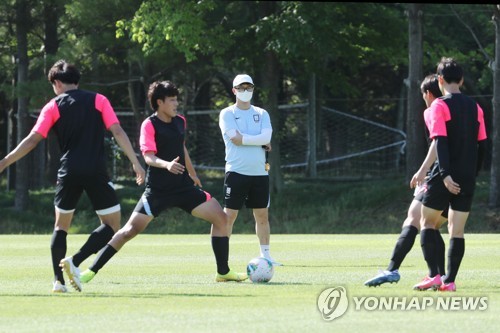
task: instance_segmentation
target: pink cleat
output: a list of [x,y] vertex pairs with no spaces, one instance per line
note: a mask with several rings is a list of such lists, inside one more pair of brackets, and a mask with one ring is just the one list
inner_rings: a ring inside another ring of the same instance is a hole
[[440,291],[447,292],[455,292],[456,290],[456,286],[454,282],[446,283],[443,282],[439,288],[438,290]]
[[441,286],[442,282],[441,280],[441,276],[439,274],[433,277],[426,276],[420,283],[416,284],[413,288],[415,290],[419,290],[421,291],[431,289],[436,290]]

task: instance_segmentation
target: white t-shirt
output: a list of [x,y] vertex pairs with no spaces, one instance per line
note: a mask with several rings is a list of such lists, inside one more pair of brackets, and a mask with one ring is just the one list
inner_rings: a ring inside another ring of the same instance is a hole
[[240,110],[235,104],[222,110],[219,117],[219,124],[225,145],[225,157],[226,163],[225,168],[226,172],[232,171],[240,174],[254,176],[268,175],[268,171],[265,170],[265,151],[262,147],[263,144],[267,144],[268,142],[249,145],[245,145],[237,146],[231,142],[230,138],[227,133],[235,129],[243,135],[256,136],[262,134],[263,130],[268,130],[272,134],[272,129],[269,115],[267,111],[261,108],[252,105],[248,110]]

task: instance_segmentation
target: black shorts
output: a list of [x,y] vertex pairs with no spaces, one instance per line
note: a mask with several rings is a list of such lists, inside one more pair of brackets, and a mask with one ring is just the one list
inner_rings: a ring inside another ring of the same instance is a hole
[[472,204],[473,193],[469,192],[468,194],[459,194],[457,195],[451,194],[445,186],[444,183],[440,177],[435,177],[430,179],[423,184],[423,190],[414,198],[421,202],[425,206],[432,209],[446,211],[446,214],[441,214],[446,217],[448,216],[448,207],[456,211],[466,212],[470,212]]
[[72,175],[67,175],[57,179],[54,202],[55,206],[62,211],[73,212],[84,190],[92,204],[93,208],[98,214],[105,215],[120,210],[117,196],[113,184],[106,174],[97,174],[92,176]]
[[145,191],[139,200],[134,210],[136,212],[156,217],[162,212],[170,208],[177,207],[182,209],[191,215],[192,210],[204,203],[208,201],[212,198],[210,194],[195,186],[192,187],[185,190],[173,193],[166,193],[161,191],[148,189]]
[[[426,187],[423,184],[422,186],[418,186],[415,188],[414,195],[414,199],[422,203],[422,201]],[[441,216],[447,219],[448,219],[449,205],[442,211]]]
[[225,176],[224,185],[224,207],[236,210],[240,210],[245,202],[246,208],[268,208],[270,203],[269,180],[269,176],[251,176],[243,175],[233,172],[227,172]]

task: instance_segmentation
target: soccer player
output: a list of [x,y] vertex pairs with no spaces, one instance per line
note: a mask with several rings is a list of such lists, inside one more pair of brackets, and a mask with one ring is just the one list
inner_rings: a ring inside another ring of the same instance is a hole
[[[415,290],[438,289],[442,291],[456,291],[455,281],[465,250],[464,229],[471,208],[475,187],[476,177],[481,167],[486,145],[486,134],[483,111],[475,101],[461,92],[460,88],[463,83],[463,71],[459,64],[453,59],[443,57],[437,67],[438,82],[444,96],[436,100],[424,113],[425,122],[430,134],[430,138],[436,141],[438,168],[434,169],[424,184],[425,189],[422,199],[421,242],[423,254],[429,270],[428,275],[419,283],[414,286]],[[441,212],[449,206],[448,226],[450,237],[449,243],[447,272],[446,276],[441,276],[437,267],[436,236],[434,230],[439,222]]]
[[[364,284],[369,287],[378,286],[384,283],[397,283],[400,279],[399,267],[413,246],[415,241],[416,236],[420,230],[420,224],[422,203],[421,202],[423,191],[422,185],[425,178],[432,166],[436,167],[436,151],[435,146],[436,142],[433,140],[430,145],[425,159],[419,169],[413,176],[410,182],[410,188],[415,188],[414,197],[409,207],[407,217],[403,223],[402,230],[394,248],[387,270],[381,272],[371,279],[367,280]],[[439,88],[438,79],[436,74],[432,74],[425,77],[420,87],[421,93],[428,109],[434,100],[442,96],[442,94]],[[445,258],[445,245],[442,237],[439,231],[439,227],[446,222],[448,209],[444,210],[436,229],[434,229],[439,246],[439,257],[438,267],[440,274],[444,275]]]
[[[93,92],[78,89],[80,73],[76,67],[63,60],[58,60],[49,71],[48,78],[57,96],[44,106],[31,132],[16,148],[0,161],[0,172],[10,165],[23,157],[36,147],[41,140],[47,137],[49,130],[53,128],[57,136],[62,155],[58,171],[54,202],[55,208],[55,226],[51,241],[51,252],[54,275],[53,292],[67,292],[63,273],[60,267],[61,261],[66,256],[67,244],[66,240],[77,203],[82,193],[86,192],[100,220],[101,224],[91,235],[75,257],[73,262],[76,266],[91,254],[96,253],[108,242],[119,228],[121,216],[119,203],[113,185],[108,177],[105,164],[104,143],[105,130],[110,131],[130,161],[136,174],[136,184],[143,184],[145,172],[135,154],[128,137],[122,128],[108,99],[103,95]],[[72,281],[72,273],[70,272],[71,283],[78,289],[79,281]]]
[[225,145],[225,157],[224,202],[224,210],[228,216],[229,222],[229,235],[231,235],[234,223],[243,204],[248,208],[252,208],[255,221],[255,227],[260,245],[260,255],[278,266],[282,264],[273,260],[270,254],[270,227],[268,213],[270,199],[268,166],[266,162],[266,150],[270,150],[272,131],[270,117],[267,111],[250,103],[254,89],[253,79],[248,74],[239,74],[234,78],[232,91],[236,98],[236,103],[220,111],[219,124]]
[[227,217],[217,200],[200,188],[202,184],[197,176],[185,145],[186,119],[177,113],[179,89],[170,81],[156,81],[149,86],[148,97],[151,106],[155,113],[142,122],[140,140],[141,150],[147,165],[146,188],[138,202],[126,225],[121,228],[98,255],[91,266],[86,271],[82,272],[80,278],[82,283],[86,283],[93,279],[96,274],[122,247],[126,243],[144,230],[151,221],[163,211],[176,207],[180,208],[196,217],[206,220],[212,224],[211,233],[211,242],[217,265],[216,282],[242,281],[247,278],[246,274],[241,274],[231,271],[228,265],[229,249],[229,241],[227,223]]

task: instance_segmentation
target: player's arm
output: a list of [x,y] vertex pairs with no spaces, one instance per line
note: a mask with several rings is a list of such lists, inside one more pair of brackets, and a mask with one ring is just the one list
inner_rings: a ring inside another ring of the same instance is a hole
[[134,171],[136,174],[136,184],[140,185],[144,183],[145,177],[145,171],[139,161],[137,157],[129,139],[126,133],[123,129],[119,123],[114,123],[109,129],[113,136],[132,164]]
[[431,144],[429,147],[426,157],[423,162],[419,169],[413,176],[410,182],[410,187],[413,188],[422,184],[426,177],[427,173],[437,158],[436,145],[436,141],[432,140]]
[[436,144],[437,156],[439,163],[439,171],[445,185],[449,192],[453,194],[457,194],[460,193],[460,185],[453,180],[451,176],[450,169],[450,162],[448,144],[448,138],[445,136],[435,136]]
[[197,175],[196,170],[195,170],[191,160],[187,149],[185,145],[184,146],[184,151],[185,165],[189,175],[195,184],[197,186],[202,187],[201,181],[200,180]]
[[0,162],[0,173],[9,166],[17,161],[22,158],[35,148],[38,144],[44,137],[40,134],[36,132],[32,132],[22,140],[17,147],[4,157]]
[[166,169],[170,172],[174,174],[181,174],[184,172],[185,168],[182,164],[178,163],[178,162],[180,158],[178,155],[174,160],[170,161],[166,161],[156,156],[157,155],[153,152],[149,151],[145,153],[144,152],[144,157],[146,164],[153,167]]
[[478,141],[478,152],[477,163],[476,176],[478,175],[482,167],[482,165],[484,161],[484,155],[485,157],[487,147],[486,140],[480,140],[482,141]]

